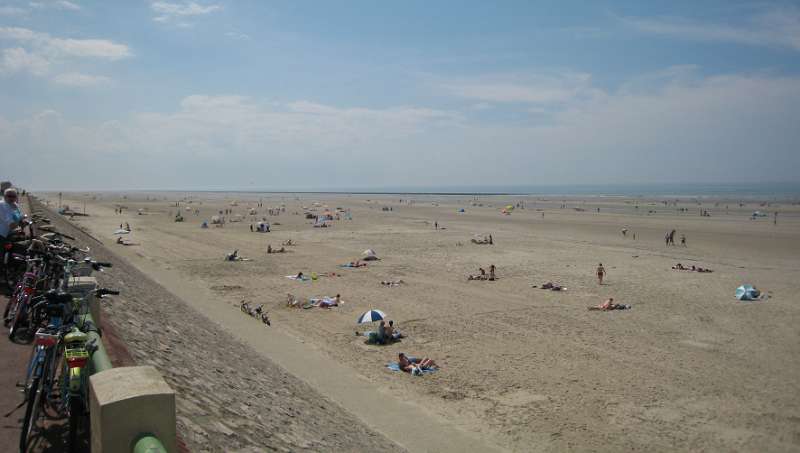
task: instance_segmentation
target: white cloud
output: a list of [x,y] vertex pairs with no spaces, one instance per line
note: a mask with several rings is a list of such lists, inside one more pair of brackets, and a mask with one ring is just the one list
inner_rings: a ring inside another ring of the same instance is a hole
[[[373,108],[336,106],[308,100],[271,104],[244,96],[192,95],[168,111],[138,113],[106,121],[81,123],[50,113],[14,121],[0,119],[0,149],[19,149],[25,157],[11,161],[10,173],[38,174],[41,180],[24,182],[27,186],[75,187],[67,169],[21,173],[23,162],[37,163],[51,156],[69,154],[76,171],[86,165],[96,170],[93,187],[194,187],[239,188],[254,180],[257,187],[289,188],[451,184],[556,184],[663,181],[668,182],[703,181],[733,182],[744,174],[754,181],[797,180],[796,168],[800,167],[800,130],[795,123],[800,114],[800,78],[757,75],[685,76],[686,68],[671,68],[633,89],[622,89],[566,100],[558,110],[543,108],[537,101],[521,105],[533,113],[526,122],[485,122],[486,112],[474,113],[467,104],[463,113],[412,106]],[[508,106],[494,103],[494,113]],[[157,157],[159,166],[148,164]]]
[[43,1],[29,2],[28,5],[31,8],[39,10],[43,10],[50,9],[59,10],[78,11],[82,9],[81,6],[74,2],[66,0],[55,0],[51,1]]
[[78,5],[72,2],[65,0],[60,0],[55,2],[54,1],[54,6],[58,9],[69,10],[76,11],[81,9],[82,8]]
[[23,48],[8,48],[2,50],[2,59],[0,59],[0,74],[5,73],[10,73],[27,72],[34,75],[40,76],[47,73],[49,66],[49,62],[44,58],[36,54],[30,53]]
[[533,103],[554,104],[563,103],[579,97],[591,94],[591,75],[582,73],[565,73],[561,74],[503,75],[486,76],[474,78],[465,78],[440,82],[439,86],[447,92],[455,96],[478,101],[504,103]]
[[241,40],[249,40],[250,36],[246,34],[238,32],[232,31],[230,31],[225,33],[225,37],[226,36],[232,39]]
[[668,17],[649,18],[635,17],[621,17],[622,22],[642,32],[673,37],[688,40],[720,42],[727,42],[747,45],[786,48],[800,51],[800,9],[794,8],[768,10],[754,15],[748,22],[736,25],[716,23],[707,23],[689,20],[684,18]]
[[89,57],[113,60],[117,60],[129,57],[132,55],[129,49],[126,45],[115,43],[109,40],[95,39],[72,39],[50,38],[48,44],[53,49],[65,55],[80,57]]
[[125,45],[102,39],[78,39],[53,37],[46,33],[36,32],[29,29],[17,27],[0,27],[0,39],[12,40],[25,43],[35,49],[37,53],[49,57],[89,57],[112,60],[127,58],[132,56],[130,49]]
[[96,76],[74,72],[69,73],[59,74],[53,78],[53,82],[62,85],[77,87],[85,87],[109,84],[111,79],[103,76]]
[[66,72],[53,78],[53,82],[61,85],[80,86],[96,85],[109,82],[107,78],[100,76],[93,76],[70,71],[70,64],[78,59],[87,58],[114,61],[133,56],[130,50],[126,45],[103,39],[79,39],[54,37],[47,34],[20,27],[0,27],[0,40],[12,41],[27,47],[17,47],[2,49],[2,60],[0,60],[0,73],[12,73],[25,72],[37,76],[43,76],[49,73],[53,67]]
[[18,16],[27,14],[27,10],[18,7],[10,6],[0,6],[0,16]]
[[189,25],[183,19],[190,17],[194,17],[198,16],[207,15],[222,9],[221,5],[213,4],[200,4],[193,1],[173,2],[159,1],[155,1],[150,4],[152,10],[157,14],[152,20],[163,23],[177,21],[185,26]]

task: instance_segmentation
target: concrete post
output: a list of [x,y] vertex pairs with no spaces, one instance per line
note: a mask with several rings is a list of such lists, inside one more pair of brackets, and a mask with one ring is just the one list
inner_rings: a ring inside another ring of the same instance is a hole
[[151,366],[115,368],[98,372],[90,377],[90,396],[91,450],[95,453],[103,453],[130,452],[143,435],[152,435],[161,441],[166,451],[171,453],[176,452],[176,431],[175,394],[155,368]]

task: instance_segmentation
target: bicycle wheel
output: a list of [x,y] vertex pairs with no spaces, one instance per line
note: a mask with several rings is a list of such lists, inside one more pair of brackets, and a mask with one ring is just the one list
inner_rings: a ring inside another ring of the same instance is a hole
[[62,361],[64,352],[63,345],[59,341],[58,345],[52,348],[48,352],[48,356],[45,362],[43,374],[44,378],[42,386],[43,390],[45,415],[54,419],[64,412],[61,403],[61,395],[62,381],[61,374],[63,370]]
[[17,284],[24,273],[25,269],[24,267],[16,265],[10,261],[4,265],[3,277],[4,283],[9,291],[14,291]]
[[24,296],[25,298],[18,299],[15,310],[13,319],[10,324],[8,336],[9,340],[13,341],[18,333],[19,329],[25,324],[27,317],[27,296]]
[[20,453],[26,453],[34,431],[41,405],[41,387],[40,389],[41,378],[37,377],[33,379],[31,386],[28,390],[27,400],[27,404],[20,437]]
[[68,422],[69,426],[68,449],[69,453],[75,453],[80,450],[78,444],[79,425],[83,418],[83,413],[84,409],[82,400],[77,395],[71,395],[68,408],[69,412]]

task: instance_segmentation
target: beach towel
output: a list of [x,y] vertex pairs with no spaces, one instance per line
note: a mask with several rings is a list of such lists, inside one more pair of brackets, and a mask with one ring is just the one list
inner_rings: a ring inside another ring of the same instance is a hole
[[[398,362],[391,362],[386,365],[386,366],[389,370],[394,371],[402,371],[400,367]],[[422,371],[423,375],[425,374],[429,374],[433,373],[439,369],[437,367],[433,367],[431,368],[423,369]]]
[[[334,307],[338,306],[334,298],[324,297],[326,298],[312,298],[302,307],[304,308],[323,307],[321,306],[330,307]],[[338,303],[344,303],[342,300]]]

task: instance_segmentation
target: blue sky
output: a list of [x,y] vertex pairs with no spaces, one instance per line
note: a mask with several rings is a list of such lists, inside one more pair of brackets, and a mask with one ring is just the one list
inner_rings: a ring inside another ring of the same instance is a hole
[[261,188],[284,189],[395,186],[721,182],[800,182],[800,127],[800,6],[792,2],[491,2],[353,2],[0,0],[0,147],[4,155],[3,176],[34,188]]

